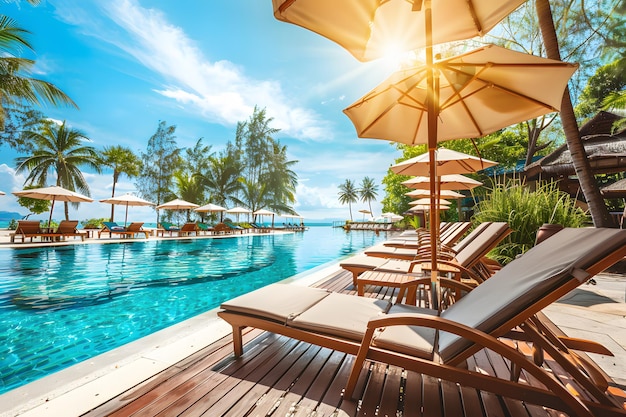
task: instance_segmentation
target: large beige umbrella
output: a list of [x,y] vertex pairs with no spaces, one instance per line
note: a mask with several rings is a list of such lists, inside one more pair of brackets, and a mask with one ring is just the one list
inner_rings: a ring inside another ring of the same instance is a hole
[[212,203],[207,204],[194,209],[195,211],[200,212],[217,212],[226,211],[227,209],[218,205],[216,205]]
[[[436,171],[438,175],[456,174],[460,174],[476,172],[489,167],[497,165],[499,163],[445,148],[438,148],[435,152],[435,161],[437,165]],[[416,157],[406,160],[394,165],[390,168],[393,172],[400,175],[421,176],[428,176],[430,173],[430,157],[429,153],[425,153]]]
[[196,212],[220,212],[220,221],[223,220],[223,212],[227,210],[227,209],[221,206],[211,203],[206,204],[195,209]]
[[200,205],[193,203],[180,199],[176,199],[162,204],[156,207],[157,209],[178,210],[188,210],[198,208]]
[[226,210],[226,213],[233,214],[235,214],[237,219],[237,223],[239,220],[239,215],[242,214],[247,214],[252,213],[252,210],[243,207],[237,206],[236,207]]
[[48,200],[52,200],[48,225],[50,225],[55,201],[72,202],[94,202],[91,198],[59,186],[49,186],[51,187],[36,188],[14,192],[12,193],[19,197],[24,197],[36,199]]
[[[189,210],[194,209],[199,207],[199,205],[194,203],[189,202],[181,199],[175,199],[157,206],[157,210],[161,209],[172,210]],[[187,213],[187,218],[189,218],[189,213]]]
[[273,0],[274,16],[279,20],[303,27],[319,34],[341,45],[360,61],[368,61],[382,57],[392,52],[402,52],[457,40],[467,39],[485,34],[501,20],[522,4],[525,0],[500,1],[470,0],[422,1],[392,0]]
[[[455,198],[453,199],[465,198],[466,196],[460,193],[450,190],[441,190],[439,193],[439,197],[444,198]],[[412,198],[416,198],[429,197],[430,195],[429,190],[421,189],[416,189],[404,194]]]
[[274,220],[276,213],[266,209],[261,209],[253,212],[254,215],[265,216],[271,216],[272,220],[271,224],[273,229],[274,225]]
[[[438,179],[441,190],[470,190],[483,184],[481,182],[459,174],[452,174],[448,175],[443,175]],[[409,188],[414,189],[428,190],[431,184],[430,177],[422,176],[417,176],[401,183]]]
[[539,57],[491,45],[455,57],[434,62],[434,67],[439,76],[436,105],[436,137],[430,138],[427,120],[429,113],[428,107],[427,66],[420,66],[395,72],[371,91],[344,110],[355,126],[359,137],[381,139],[413,145],[418,144],[429,144],[454,139],[480,137],[516,123],[559,110],[563,93],[569,79],[576,69],[576,65]]
[[[128,193],[121,196],[113,197],[107,199],[99,200],[100,202],[115,205],[125,205],[125,220],[124,225],[126,226],[127,222],[128,212],[128,206],[152,206],[156,205],[156,204],[131,194]],[[113,216],[110,220],[113,221]]]
[[[429,99],[425,102],[428,115],[426,125],[429,152],[432,161],[438,139],[439,97],[439,73],[433,65],[433,45],[483,35],[526,0],[450,0],[446,1],[418,0],[390,0],[386,1],[372,0],[273,0],[275,17],[305,27],[342,45],[360,60],[369,60],[385,55],[385,51],[392,45],[400,51],[424,47],[426,59],[426,92]],[[431,242],[431,253],[433,292],[437,280],[436,257],[436,241]],[[434,182],[431,186],[431,206],[435,205],[435,187]],[[437,236],[437,225],[431,220],[431,235]],[[431,164],[430,178],[437,177],[435,164]],[[397,137],[391,141],[400,141]]]
[[[409,205],[419,205],[430,204],[430,198],[422,198],[409,202]],[[438,199],[437,202],[438,206],[443,205],[450,206],[451,202],[445,199]]]

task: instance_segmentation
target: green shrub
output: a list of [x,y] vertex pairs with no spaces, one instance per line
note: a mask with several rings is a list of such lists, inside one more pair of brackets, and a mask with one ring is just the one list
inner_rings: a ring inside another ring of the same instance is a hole
[[108,218],[91,218],[93,219],[89,219],[81,221],[81,225],[86,229],[99,229],[103,227],[103,223],[101,222],[107,221],[110,219]]
[[534,244],[537,231],[543,224],[559,224],[565,227],[582,227],[590,220],[583,210],[575,205],[575,200],[565,193],[559,190],[557,182],[549,182],[538,185],[536,190],[532,191],[519,180],[512,180],[505,183],[497,183],[491,191],[487,193],[486,198],[478,204],[473,220],[478,223],[490,221],[500,221],[507,222],[513,231],[502,243],[490,253],[491,257],[504,264],[509,262],[532,247]]

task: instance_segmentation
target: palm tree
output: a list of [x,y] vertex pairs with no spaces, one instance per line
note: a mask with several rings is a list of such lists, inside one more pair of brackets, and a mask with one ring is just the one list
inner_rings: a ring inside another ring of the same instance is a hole
[[[104,165],[113,168],[113,180],[111,197],[115,197],[115,190],[121,174],[125,174],[129,177],[137,177],[141,171],[142,160],[129,148],[118,145],[115,146],[105,147],[102,153],[102,161]],[[114,222],[114,203],[111,206],[111,212],[110,221]]]
[[4,130],[4,123],[6,115],[6,107],[25,103],[40,105],[47,103],[57,106],[63,104],[77,108],[76,104],[64,93],[51,83],[30,77],[30,73],[36,61],[18,57],[16,53],[25,48],[34,50],[25,37],[30,32],[17,26],[16,22],[8,16],[0,16],[0,130]]
[[239,180],[241,172],[237,163],[232,155],[222,155],[218,157],[211,157],[209,161],[210,167],[208,173],[200,175],[201,184],[207,188],[211,196],[212,202],[218,205],[226,206],[229,201],[233,201],[242,185]]
[[297,175],[291,168],[299,161],[287,159],[287,147],[273,141],[271,152],[268,152],[267,159],[267,170],[261,178],[261,182],[267,187],[267,201],[265,205],[273,210],[283,213],[293,213],[292,205],[296,200],[295,195],[298,182]]
[[344,183],[339,186],[340,191],[339,193],[339,202],[342,204],[348,204],[350,212],[350,220],[353,221],[352,211],[351,208],[351,204],[358,201],[358,193],[352,180],[346,179]]
[[[566,87],[561,105],[561,118],[568,147],[571,154],[573,164],[580,183],[581,189],[587,201],[593,222],[595,227],[610,227],[614,224],[599,190],[598,185],[593,175],[581,138],[571,100],[569,89]],[[537,12],[539,24],[548,58],[557,60],[561,60],[558,42],[549,0],[536,0],[535,4]]]
[[373,215],[371,205],[371,201],[376,199],[378,190],[378,186],[375,184],[374,179],[369,177],[364,177],[361,183],[361,187],[357,191],[360,197],[361,201],[368,203],[369,207],[370,214],[373,218]]
[[[26,132],[26,136],[34,145],[35,150],[31,156],[20,157],[16,159],[17,167],[15,172],[20,173],[29,171],[25,184],[39,184],[43,185],[47,184],[48,176],[51,171],[56,172],[56,185],[73,191],[77,191],[88,196],[90,195],[88,184],[79,167],[87,166],[100,173],[101,160],[97,151],[92,147],[83,145],[83,140],[90,140],[81,131],[67,127],[65,121],[61,125],[55,124],[46,124],[42,130],[36,132],[30,131]],[[69,209],[68,202],[65,202],[65,219],[69,221]]]

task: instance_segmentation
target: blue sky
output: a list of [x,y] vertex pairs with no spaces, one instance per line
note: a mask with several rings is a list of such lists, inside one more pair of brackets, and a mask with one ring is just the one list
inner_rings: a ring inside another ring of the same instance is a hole
[[[379,185],[379,200],[385,195],[380,180],[399,153],[388,142],[357,138],[354,128],[342,110],[382,81],[394,68],[389,62],[360,63],[339,46],[307,30],[274,20],[270,0],[176,0],[44,0],[40,6],[33,7],[24,2],[1,5],[2,11],[32,33],[30,40],[34,46],[36,64],[34,76],[54,83],[74,100],[81,109],[44,107],[42,111],[53,119],[62,120],[86,133],[95,148],[118,144],[142,153],[161,119],[176,127],[178,147],[191,147],[200,138],[218,152],[234,137],[236,122],[248,120],[255,105],[265,109],[274,120],[272,126],[281,129],[276,138],[288,147],[288,158],[299,161],[295,168],[299,178],[296,209],[307,220],[350,218],[348,208],[337,201],[338,185],[349,178],[358,184],[366,176],[374,178]],[[0,198],[0,210],[26,212],[9,193],[23,188],[24,176],[15,174],[14,152],[4,145],[0,150],[0,189],[8,194]],[[93,198],[97,200],[111,196],[112,171],[106,170],[101,175],[86,172]],[[70,217],[80,219],[109,216],[110,205],[96,202],[71,211]],[[129,220],[155,221],[154,210],[133,207],[129,212]],[[116,194],[135,191],[133,180],[123,177],[117,187]],[[367,206],[360,202],[352,206],[355,218],[362,218],[357,211]],[[373,203],[374,215],[381,214],[380,203]],[[54,218],[62,218],[62,210],[55,208]]]

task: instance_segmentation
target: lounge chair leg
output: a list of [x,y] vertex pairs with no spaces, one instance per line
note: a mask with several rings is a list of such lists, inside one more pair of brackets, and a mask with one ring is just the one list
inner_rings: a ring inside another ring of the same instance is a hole
[[370,344],[372,340],[374,333],[375,328],[368,328],[365,334],[357,355],[355,359],[346,385],[345,390],[345,394],[346,398],[352,398],[360,374],[364,363],[368,353]]
[[243,342],[242,333],[243,327],[241,327],[233,325],[232,327],[233,343],[234,353],[235,357],[239,357],[243,355]]

